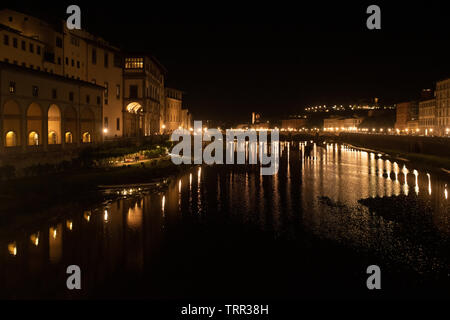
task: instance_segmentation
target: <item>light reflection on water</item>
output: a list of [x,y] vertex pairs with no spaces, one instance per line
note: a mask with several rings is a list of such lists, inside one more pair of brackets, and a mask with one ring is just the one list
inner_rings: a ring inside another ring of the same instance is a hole
[[[418,170],[396,161],[383,159],[380,155],[335,144],[314,145],[308,154],[305,149],[312,145],[310,141],[302,143],[281,143],[279,151],[281,156],[279,173],[272,176],[260,176],[259,168],[238,166],[198,167],[174,179],[165,193],[140,195],[140,188],[119,191],[124,198],[81,212],[69,212],[66,219],[37,226],[34,230],[0,239],[0,290],[0,296],[9,297],[34,296],[43,292],[48,295],[64,292],[65,267],[71,264],[80,265],[85,274],[83,286],[89,291],[117,273],[144,274],[150,270],[163,246],[167,225],[188,215],[203,219],[205,215],[221,213],[231,220],[256,225],[262,230],[273,233],[275,237],[283,235],[296,238],[296,229],[299,225],[316,236],[349,246],[357,251],[377,253],[391,261],[409,265],[418,272],[447,269],[446,258],[426,250],[436,244],[431,242],[449,238],[450,232],[450,219],[447,182],[443,177]],[[411,231],[401,227],[399,222],[370,212],[368,208],[357,201],[361,199],[389,198],[395,196],[407,196],[401,199],[406,207],[411,199],[419,200],[425,215],[432,214],[423,221],[410,221],[418,227]],[[421,233],[434,233],[430,244],[430,239],[421,239]],[[431,224],[425,224],[429,217]]]

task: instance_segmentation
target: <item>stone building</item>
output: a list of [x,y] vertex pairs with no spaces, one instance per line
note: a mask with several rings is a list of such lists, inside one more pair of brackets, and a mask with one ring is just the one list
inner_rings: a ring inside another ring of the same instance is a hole
[[306,119],[292,118],[294,119],[290,119],[282,120],[281,123],[281,128],[284,129],[301,129],[305,127],[307,122]]
[[83,30],[68,30],[65,21],[58,21],[54,23],[48,23],[32,16],[11,10],[5,9],[0,11],[0,32],[1,36],[0,53],[0,61],[2,61],[36,70],[58,75],[73,79],[91,82],[104,87],[103,107],[103,133],[106,138],[122,137],[122,111],[123,107],[122,94],[122,60],[119,49],[111,45],[104,40]]
[[436,117],[437,115],[436,121],[437,129],[440,135],[448,135],[450,131],[450,78],[436,82],[435,98],[436,96]]
[[[47,22],[29,15],[5,9],[0,11],[0,61],[51,75],[57,75],[62,82],[63,78],[87,82],[103,87],[101,116],[102,122],[102,134],[104,139],[127,137],[139,138],[145,136],[167,132],[174,128],[190,122],[187,118],[190,113],[181,111],[182,96],[181,91],[168,88],[166,94],[165,81],[167,70],[153,56],[146,54],[125,54],[105,40],[83,30],[68,30],[64,21]],[[88,104],[93,101],[84,101]]]
[[397,104],[396,117],[395,129],[401,130],[401,131],[409,129],[414,129],[418,128],[418,101],[409,101],[407,102],[402,102]]
[[103,87],[79,80],[69,79],[64,77],[11,64],[0,62],[0,130],[1,134],[0,145],[3,155],[8,153],[39,152],[68,149],[82,145],[102,142],[102,99]]
[[183,127],[182,114],[182,98],[183,94],[182,91],[171,88],[165,87],[165,107],[164,126],[165,124],[164,132],[168,133],[172,132],[180,127]]
[[432,135],[437,132],[436,121],[436,99],[429,99],[425,100],[419,102],[419,129],[422,134],[428,135]]
[[154,57],[144,54],[126,55],[124,70],[124,106],[123,110],[124,126],[124,137],[139,137],[163,133],[164,129],[165,108],[164,79],[167,71]]
[[189,130],[193,127],[193,123],[191,113],[187,110],[189,109],[181,109],[181,127],[186,129]]

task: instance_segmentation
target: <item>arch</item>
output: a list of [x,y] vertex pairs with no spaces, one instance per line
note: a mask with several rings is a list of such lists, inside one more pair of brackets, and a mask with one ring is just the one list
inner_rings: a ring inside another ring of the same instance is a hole
[[3,108],[3,136],[6,138],[4,142],[5,146],[11,147],[20,145],[21,137],[22,124],[21,113],[22,115],[21,109],[19,105],[15,100],[9,100],[4,103]]
[[82,142],[85,143],[91,143],[91,136],[89,132],[84,132],[82,135]]
[[12,131],[8,131],[5,136],[5,146],[8,147],[13,147],[17,146],[17,136],[16,132]]
[[21,112],[20,111],[20,107],[18,103],[16,101],[12,100],[9,100],[5,102],[3,109],[3,114],[8,115],[16,115],[20,116]]
[[[40,135],[42,128],[42,109],[40,105],[34,102],[28,106],[26,114],[27,131],[29,132],[28,137],[28,145],[31,146],[40,145]],[[35,133],[32,135],[31,137],[31,133]]]
[[73,143],[73,135],[72,133],[68,131],[68,132],[65,133],[65,142],[66,144],[70,144]]
[[133,103],[129,103],[126,108],[127,112],[132,113],[137,113],[143,110],[142,105],[137,102],[131,102]]
[[[74,107],[70,106],[67,106],[64,110],[64,132],[65,143],[70,144],[68,143],[72,143],[78,139],[77,125],[78,121],[77,116],[77,112]],[[69,132],[71,136],[69,140],[67,135]]]
[[31,146],[38,146],[40,144],[39,141],[39,134],[37,132],[33,131],[31,131],[28,135],[28,145]]
[[57,144],[58,138],[58,136],[56,132],[54,131],[50,131],[48,134],[48,143],[49,145],[53,144]]
[[42,117],[42,109],[40,105],[34,102],[28,106],[27,113],[27,117]]
[[81,122],[81,132],[83,133],[81,138],[83,143],[89,143],[93,142],[93,138],[92,133],[96,132],[95,131],[95,115],[93,111],[88,107],[84,107],[86,108],[83,108],[80,114]]
[[53,104],[49,107],[48,112],[48,138],[49,136],[48,143],[51,144],[59,144],[61,143],[60,139],[61,133],[61,113],[60,109],[57,105]]

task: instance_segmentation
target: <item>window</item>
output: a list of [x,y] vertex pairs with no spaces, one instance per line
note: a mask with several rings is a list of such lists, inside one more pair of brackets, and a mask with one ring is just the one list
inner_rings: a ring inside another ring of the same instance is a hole
[[57,60],[59,65],[61,65],[61,57],[57,57],[59,58]]
[[85,143],[90,143],[91,141],[91,136],[89,132],[85,132],[84,134],[83,132],[82,138],[82,142]]
[[55,99],[57,98],[57,90],[56,89],[52,89],[52,98]]
[[107,68],[108,68],[109,62],[109,56],[107,52],[105,52],[104,57],[104,67]]
[[25,41],[21,41],[21,49],[25,51],[26,49],[26,42]]
[[120,85],[116,85],[116,98],[119,99],[120,99]]
[[41,47],[40,46],[36,46],[38,56],[39,55],[41,55]]
[[39,135],[34,131],[33,131],[29,133],[28,140],[28,145],[31,146],[38,146],[39,144]]
[[128,69],[143,69],[143,58],[126,58],[125,61],[125,68]]
[[39,93],[39,89],[38,86],[32,86],[32,94],[34,97],[38,97]]
[[62,43],[62,38],[60,37],[56,37],[56,46],[60,48],[62,48],[63,44]]
[[8,35],[4,35],[4,45],[9,45],[9,36]]
[[69,60],[67,56],[65,59],[65,64],[68,65],[69,64]]
[[77,61],[77,68],[80,68],[80,61]]
[[10,131],[6,133],[5,146],[8,147],[12,147],[17,146],[17,136],[15,132],[14,131]]
[[18,47],[18,39],[17,38],[13,38],[13,47],[16,48]]
[[104,120],[104,128],[108,128],[109,126],[109,124],[108,117],[105,117]]
[[104,96],[104,104],[107,105],[108,103],[108,82],[105,82],[104,87],[105,87]]
[[73,68],[75,64],[74,59],[71,59],[71,65]]
[[129,97],[132,98],[137,98],[138,94],[138,86],[136,85],[130,85],[129,92]]
[[116,121],[116,126],[118,132],[120,129],[120,118],[117,118]]
[[99,96],[97,96],[97,104],[100,105],[101,103],[101,97]]
[[14,94],[16,91],[16,83],[14,81],[10,81],[9,88],[9,90],[10,94]]
[[89,104],[90,102],[90,95],[86,95],[86,103]]
[[74,99],[74,93],[73,92],[69,92],[69,101],[73,101]]
[[71,37],[71,44],[75,46],[79,47],[80,43],[79,39],[72,36]]
[[34,46],[31,42],[29,45],[29,51],[32,53],[34,53]]
[[92,49],[92,64],[93,64],[95,65],[97,61],[97,54],[96,49]]
[[70,144],[73,143],[73,136],[71,132],[66,132],[65,135],[65,142],[66,144]]
[[114,66],[120,68],[122,68],[122,59],[120,55],[116,53],[114,53]]

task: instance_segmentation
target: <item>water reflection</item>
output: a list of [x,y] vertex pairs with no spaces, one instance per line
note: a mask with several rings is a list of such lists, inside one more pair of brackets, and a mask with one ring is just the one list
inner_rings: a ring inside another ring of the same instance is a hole
[[[55,283],[55,270],[63,270],[66,265],[79,264],[86,273],[87,291],[116,275],[148,276],[163,250],[170,250],[166,242],[171,237],[170,226],[190,219],[204,221],[205,217],[217,215],[230,220],[254,225],[277,236],[288,234],[295,238],[299,229],[306,230],[318,237],[345,244],[363,251],[371,251],[425,272],[445,268],[446,258],[425,248],[439,247],[439,242],[450,235],[450,225],[447,181],[441,176],[422,172],[405,164],[385,159],[381,155],[336,144],[317,145],[312,141],[297,143],[287,142],[280,145],[279,173],[272,176],[260,176],[260,166],[213,166],[197,167],[173,180],[164,193],[141,194],[132,189],[120,191],[121,199],[84,210],[72,212],[62,220],[38,226],[26,233],[0,239],[0,295],[7,297],[13,291],[19,296],[38,296],[44,285]],[[405,228],[402,221],[387,216],[371,213],[368,208],[360,203],[360,199],[393,199],[408,211],[410,205],[419,206],[424,215],[411,215],[408,222],[413,228]],[[414,186],[414,192],[409,192],[409,185]],[[176,246],[183,246],[182,239]],[[27,281],[37,282],[31,286]],[[420,237],[427,233],[426,240]]]

